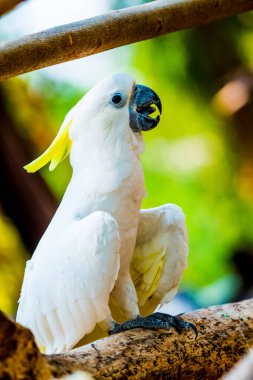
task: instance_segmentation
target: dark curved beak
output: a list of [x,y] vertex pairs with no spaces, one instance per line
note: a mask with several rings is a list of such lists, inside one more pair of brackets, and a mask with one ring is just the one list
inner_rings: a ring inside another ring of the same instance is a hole
[[148,116],[156,110],[156,108],[152,106],[154,105],[157,107],[161,115],[162,112],[162,107],[160,99],[156,93],[151,89],[143,85],[138,85],[138,84],[134,87],[132,96],[130,102],[130,125],[131,129],[135,132],[146,131],[150,130],[156,127],[160,120],[160,114],[154,118]]

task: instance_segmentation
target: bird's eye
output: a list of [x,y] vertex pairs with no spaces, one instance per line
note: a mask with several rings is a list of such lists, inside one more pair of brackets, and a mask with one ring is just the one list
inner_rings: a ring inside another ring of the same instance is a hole
[[115,94],[112,98],[112,102],[115,104],[119,104],[122,100],[122,98],[120,94]]
[[125,98],[122,94],[117,92],[118,93],[113,94],[111,98],[111,102],[114,106],[118,107],[122,107],[125,103],[126,99]]

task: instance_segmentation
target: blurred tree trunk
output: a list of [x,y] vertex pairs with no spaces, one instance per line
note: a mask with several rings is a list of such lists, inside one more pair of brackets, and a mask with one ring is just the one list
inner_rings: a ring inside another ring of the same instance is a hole
[[[215,105],[218,111],[226,118],[229,128],[226,130],[229,141],[237,155],[239,165],[238,170],[238,185],[244,189],[248,196],[251,194],[253,201],[253,97],[253,74],[243,63],[235,41],[237,33],[240,31],[240,23],[235,19],[231,19],[223,22],[219,22],[201,27],[192,30],[192,36],[195,42],[195,47],[199,52],[198,58],[203,57],[204,72],[200,75],[196,73],[196,78],[204,93],[215,94]],[[192,56],[192,67],[194,72],[194,50],[189,52]],[[201,65],[195,65],[199,69]],[[192,47],[192,43],[188,46]]]
[[57,202],[40,174],[28,175],[22,167],[31,160],[31,155],[28,148],[28,142],[21,137],[15,127],[15,123],[10,115],[7,111],[6,102],[7,102],[2,88],[0,87],[0,169],[1,175],[0,198],[1,205],[6,215],[10,217],[16,225],[28,249],[32,252],[35,248],[40,238],[45,230],[57,207]]

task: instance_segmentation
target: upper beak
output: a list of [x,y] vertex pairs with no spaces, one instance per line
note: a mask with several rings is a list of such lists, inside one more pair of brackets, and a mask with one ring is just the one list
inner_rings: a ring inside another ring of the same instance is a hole
[[160,114],[154,118],[148,116],[152,113],[157,109],[151,105],[156,105],[161,115],[162,111],[162,107],[161,102],[157,94],[153,90],[146,86],[137,84],[134,88],[132,96],[130,102],[130,127],[134,132],[151,130],[157,126],[160,120]]

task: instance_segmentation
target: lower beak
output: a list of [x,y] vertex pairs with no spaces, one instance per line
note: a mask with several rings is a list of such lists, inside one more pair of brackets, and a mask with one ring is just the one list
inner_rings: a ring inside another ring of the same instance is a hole
[[134,88],[131,100],[130,101],[130,125],[131,129],[135,132],[146,131],[150,130],[156,127],[160,120],[160,115],[153,118],[149,115],[158,109],[160,114],[162,113],[162,107],[161,102],[157,94],[153,90],[148,87],[141,85],[136,85]]

